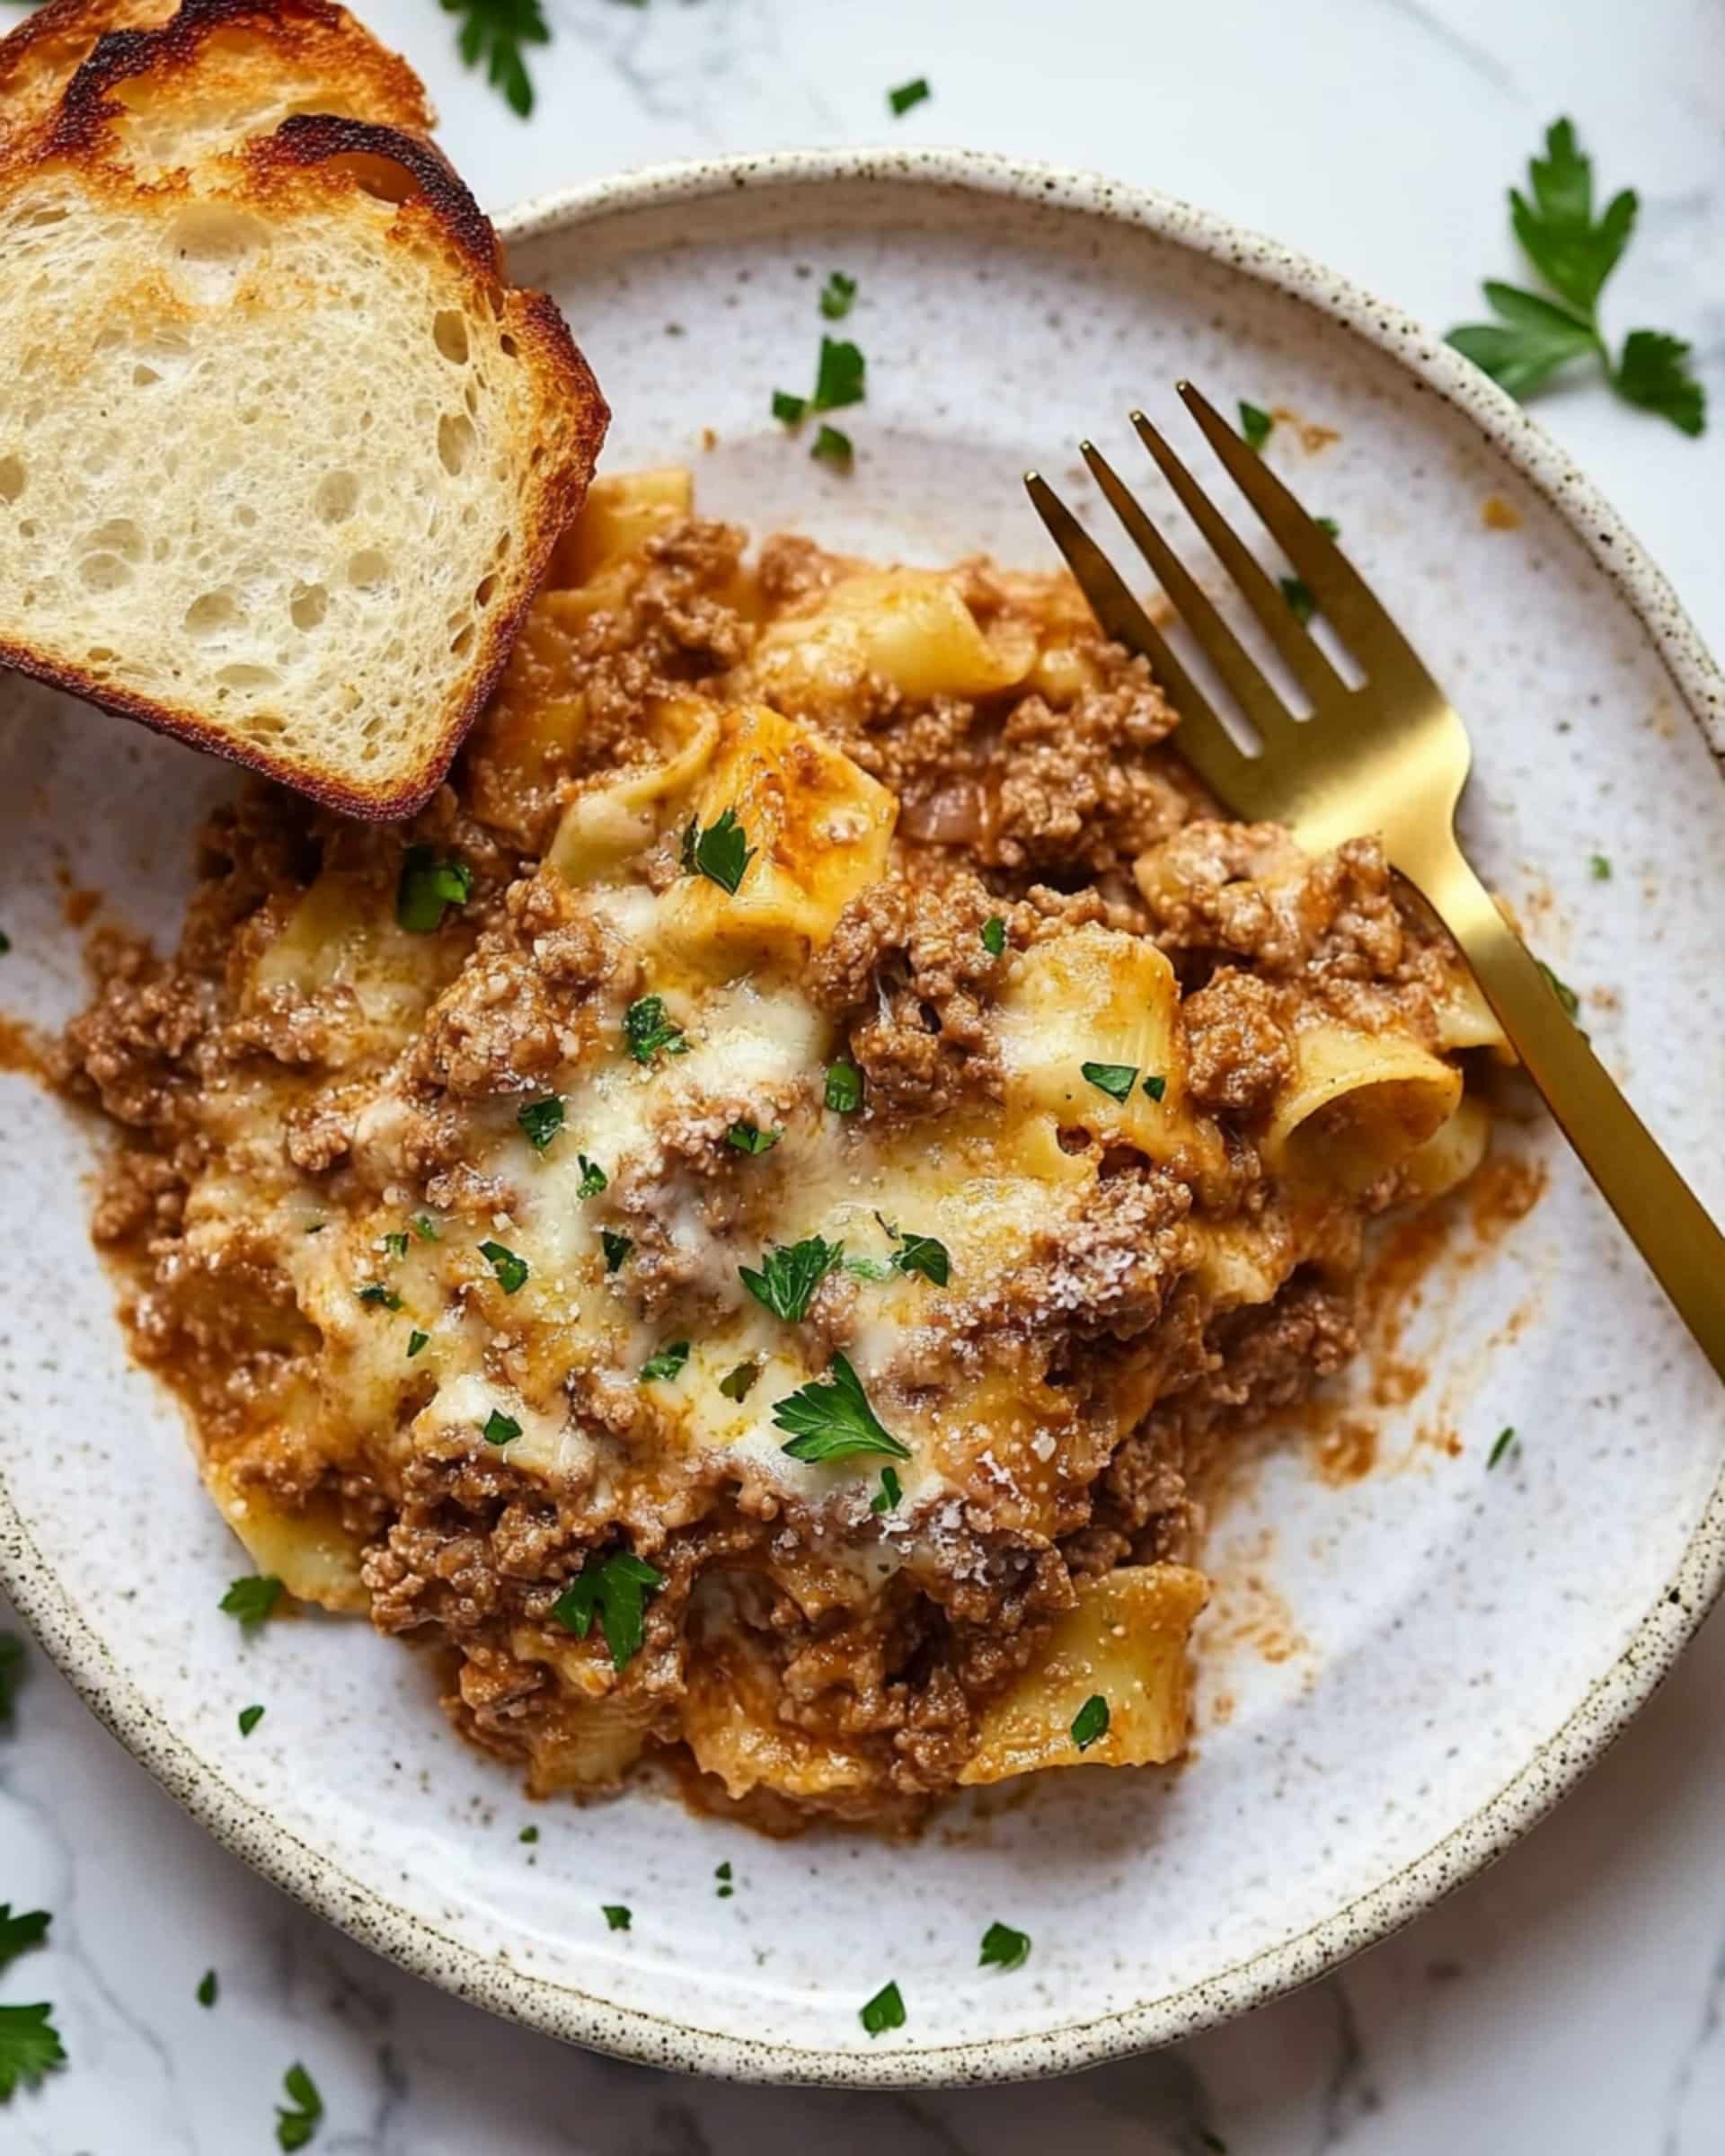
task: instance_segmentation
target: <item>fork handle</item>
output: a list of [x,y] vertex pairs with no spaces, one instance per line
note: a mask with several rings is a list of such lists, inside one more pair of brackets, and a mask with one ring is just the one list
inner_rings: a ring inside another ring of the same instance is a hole
[[1718,1374],[1725,1379],[1725,1237],[1633,1110],[1565,1011],[1540,968],[1452,840],[1438,857],[1404,868],[1457,941],[1517,1055],[1562,1131]]

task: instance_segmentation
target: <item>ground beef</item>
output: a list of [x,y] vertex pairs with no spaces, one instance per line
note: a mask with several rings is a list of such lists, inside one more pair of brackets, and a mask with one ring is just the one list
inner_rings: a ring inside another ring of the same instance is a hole
[[1107,685],[1084,690],[1070,706],[1054,706],[1039,695],[1026,696],[1013,706],[999,736],[997,791],[983,859],[1009,870],[1102,871],[1122,867],[1178,827],[1189,813],[1189,795],[1165,761],[1146,755],[1172,731],[1177,719],[1141,660],[1114,657]]
[[1246,1120],[1261,1115],[1290,1074],[1292,1065],[1290,1033],[1280,1009],[1284,999],[1263,978],[1225,966],[1199,990],[1186,999],[1181,1009],[1188,1029],[1189,1057],[1187,1081],[1190,1096],[1201,1108]]

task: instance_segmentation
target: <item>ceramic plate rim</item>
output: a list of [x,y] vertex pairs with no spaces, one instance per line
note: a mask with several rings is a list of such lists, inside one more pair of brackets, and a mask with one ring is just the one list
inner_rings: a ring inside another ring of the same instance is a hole
[[[1674,1573],[1620,1655],[1513,1777],[1428,1851],[1305,1931],[1202,1981],[1099,2017],[1078,2016],[1054,2029],[873,2055],[738,2038],[607,2001],[482,1955],[365,1886],[276,1820],[168,1727],[142,1691],[126,1677],[36,1546],[0,1479],[0,1583],[73,1687],[122,1744],[220,1843],[358,1940],[456,1995],[546,2033],[636,2061],[745,2081],[869,2087],[941,2087],[1064,2073],[1197,2033],[1311,1979],[1413,1918],[1510,1847],[1581,1777],[1657,1688],[1725,1585],[1725,1477],[1720,1480]],[[1616,513],[1539,425],[1479,372],[1402,312],[1287,247],[1178,199],[1071,168],[959,149],[898,148],[779,151],[659,164],[534,198],[494,220],[506,244],[658,206],[708,201],[761,187],[810,189],[865,181],[973,190],[1132,226],[1221,263],[1309,307],[1373,346],[1463,415],[1566,523],[1634,614],[1716,761],[1725,764],[1725,681],[1665,579]]]

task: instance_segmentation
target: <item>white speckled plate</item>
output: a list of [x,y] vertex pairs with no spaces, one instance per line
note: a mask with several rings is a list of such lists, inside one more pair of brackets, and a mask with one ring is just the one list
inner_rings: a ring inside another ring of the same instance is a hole
[[[1429,1294],[1402,1351],[1431,1374],[1413,1400],[1379,1410],[1381,1469],[1338,1490],[1292,1445],[1258,1476],[1217,1533],[1196,1759],[1180,1773],[1060,1775],[990,1818],[959,1811],[907,1847],[833,1834],[773,1845],[641,1793],[597,1807],[535,1807],[447,1731],[418,1661],[353,1624],[279,1623],[248,1645],[216,1607],[237,1556],[198,1489],[175,1410],[127,1360],[85,1230],[88,1134],[22,1078],[1,1078],[0,1160],[9,1288],[0,1305],[0,1577],[93,1709],[221,1839],[352,1933],[453,1991],[547,2029],[642,2060],[761,2079],[928,2083],[1056,2072],[1189,2032],[1306,1978],[1412,1914],[1508,1844],[1574,1780],[1654,1686],[1721,1584],[1724,1432],[1719,1391],[1561,1149],[1530,1128],[1553,1188],[1508,1242]],[[1594,1038],[1714,1206],[1725,1206],[1718,923],[1725,915],[1725,802],[1715,771],[1722,685],[1665,586],[1618,520],[1529,420],[1416,326],[1296,256],[1177,204],[1074,175],[933,154],[786,156],[675,170],[595,186],[515,216],[516,268],[562,299],[617,410],[608,464],[689,459],[709,509],[864,548],[934,560],[978,547],[1039,562],[1047,548],[1017,484],[1026,462],[1065,474],[1082,432],[1122,447],[1129,403],[1172,417],[1172,378],[1292,410],[1340,438],[1312,449],[1285,423],[1269,450],[1314,508],[1330,512],[1472,724],[1479,765],[1467,819],[1477,857],[1585,994]],[[115,915],[168,931],[187,886],[188,833],[228,773],[144,732],[11,683],[0,694],[0,1004],[49,1021],[80,1000],[79,935],[65,918],[65,883],[98,888]],[[768,419],[768,392],[812,385],[820,278],[836,267],[860,280],[852,332],[870,361],[853,478],[828,473]],[[1022,1971],[979,1972],[978,1937],[995,1919],[1034,1937]],[[907,2026],[871,2042],[856,2010],[889,1976],[902,1986]],[[1507,1424],[1524,1442],[1494,1472],[1486,1454]],[[633,1931],[608,1933],[599,1904],[631,1904]],[[1512,504],[1518,528],[1487,528],[1487,496]],[[253,1700],[269,1710],[249,1741],[234,1713]]]

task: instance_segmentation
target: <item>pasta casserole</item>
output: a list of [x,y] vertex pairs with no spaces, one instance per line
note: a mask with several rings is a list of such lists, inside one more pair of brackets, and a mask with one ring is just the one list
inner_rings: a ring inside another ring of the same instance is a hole
[[606,1788],[658,1759],[701,1800],[778,1831],[818,1816],[902,1824],[944,1793],[1046,1768],[1170,1761],[1187,1742],[1189,1633],[1201,1607],[1205,1481],[1227,1443],[1347,1361],[1368,1223],[1388,1207],[1427,1205],[1470,1172],[1489,1136],[1463,1061],[1499,1035],[1460,961],[1366,839],[1309,859],[1278,828],[1223,820],[1168,742],[1175,719],[1143,663],[1102,640],[1069,582],[969,561],[944,572],[882,568],[694,517],[688,474],[667,470],[597,482],[450,782],[408,826],[361,826],[261,785],[214,820],[178,955],[112,942],[96,1000],[69,1034],[70,1079],[125,1127],[95,1223],[123,1264],[133,1340],[189,1403],[206,1483],[259,1569],[293,1595],[435,1646],[456,1724],[548,1792]]

